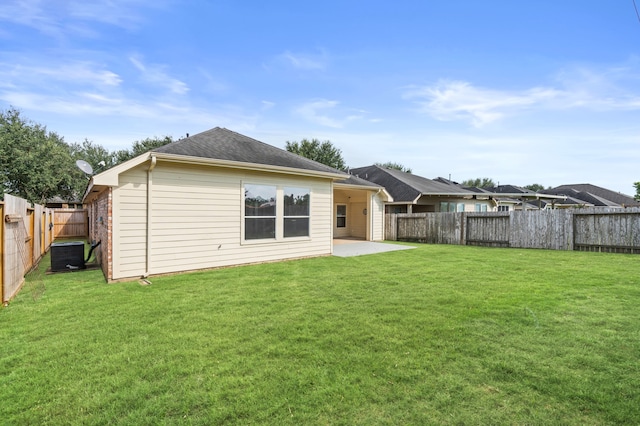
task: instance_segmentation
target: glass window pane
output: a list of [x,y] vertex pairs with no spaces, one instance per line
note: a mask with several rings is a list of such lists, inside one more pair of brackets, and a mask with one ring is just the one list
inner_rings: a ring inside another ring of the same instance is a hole
[[336,223],[336,227],[339,228],[345,228],[346,226],[346,205],[337,205]]
[[250,184],[244,185],[245,195],[245,216],[276,216],[276,187],[274,186]]
[[309,218],[284,218],[284,237],[294,237],[309,236]]
[[310,206],[310,193],[309,189],[304,188],[286,187],[284,189],[284,216],[309,216]]
[[260,239],[264,239],[275,238],[275,225],[276,221],[275,218],[245,218],[245,240]]

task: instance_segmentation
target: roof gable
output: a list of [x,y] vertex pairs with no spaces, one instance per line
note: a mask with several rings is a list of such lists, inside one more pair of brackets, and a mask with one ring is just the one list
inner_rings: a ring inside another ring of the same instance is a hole
[[224,128],[217,127],[155,149],[152,152],[192,157],[257,164],[269,166],[283,167],[325,173],[342,173],[341,171],[309,159],[303,157]]

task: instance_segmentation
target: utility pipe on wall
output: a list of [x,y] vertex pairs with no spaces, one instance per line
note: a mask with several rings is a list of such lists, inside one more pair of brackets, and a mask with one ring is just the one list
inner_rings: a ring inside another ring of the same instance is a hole
[[150,161],[150,165],[148,170],[147,179],[147,203],[146,207],[147,211],[146,224],[146,250],[145,269],[144,278],[148,277],[150,273],[151,253],[151,228],[152,210],[151,206],[152,196],[152,173],[157,163],[157,159],[154,153],[151,153]]

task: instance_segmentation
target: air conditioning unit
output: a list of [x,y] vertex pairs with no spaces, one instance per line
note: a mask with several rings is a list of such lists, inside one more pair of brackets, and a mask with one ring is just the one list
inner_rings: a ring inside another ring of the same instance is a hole
[[76,242],[54,243],[51,246],[51,272],[62,272],[86,268],[84,256],[84,242]]

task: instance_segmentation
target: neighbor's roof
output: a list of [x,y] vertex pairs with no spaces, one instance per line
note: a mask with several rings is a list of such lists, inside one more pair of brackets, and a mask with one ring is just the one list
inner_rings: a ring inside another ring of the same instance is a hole
[[541,193],[554,194],[560,194],[568,196],[596,206],[638,206],[640,203],[627,195],[591,184],[571,184],[569,185],[562,185],[551,189],[540,191]]
[[224,128],[217,127],[207,131],[188,137],[153,150],[152,152],[210,159],[258,164],[328,173],[342,173],[338,170],[303,157]]
[[393,198],[395,202],[413,202],[419,197],[423,195],[452,196],[465,196],[474,195],[474,193],[459,187],[439,182],[419,176],[393,169],[389,169],[376,165],[351,169],[350,173],[368,181],[373,182],[382,186],[388,191]]

